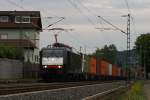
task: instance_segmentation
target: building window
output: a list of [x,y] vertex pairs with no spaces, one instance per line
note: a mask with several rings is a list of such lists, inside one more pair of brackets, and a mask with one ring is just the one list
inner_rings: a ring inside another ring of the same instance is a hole
[[34,55],[32,53],[32,61],[34,61]]
[[30,16],[16,16],[15,19],[15,23],[30,23]]
[[36,61],[36,54],[35,56],[35,63]]
[[39,60],[39,58],[36,54],[35,56],[35,62],[38,62]]
[[37,56],[37,62],[39,62],[39,56]]
[[9,17],[7,16],[0,16],[0,22],[8,22],[9,21]]
[[6,34],[0,34],[0,39],[8,39],[8,35]]

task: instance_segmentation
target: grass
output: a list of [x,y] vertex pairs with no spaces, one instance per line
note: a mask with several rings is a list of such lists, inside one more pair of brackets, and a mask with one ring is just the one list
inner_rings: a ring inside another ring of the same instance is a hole
[[118,97],[118,100],[147,100],[146,96],[143,90],[144,81],[140,81],[135,83],[131,86],[131,87],[127,93],[122,96]]

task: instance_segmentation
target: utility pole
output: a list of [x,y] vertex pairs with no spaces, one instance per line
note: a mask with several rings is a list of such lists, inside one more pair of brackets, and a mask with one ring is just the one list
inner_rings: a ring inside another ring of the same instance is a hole
[[129,54],[130,57],[130,14],[128,14],[127,17],[128,17],[127,22],[127,50]]
[[126,66],[128,70],[128,79],[130,82],[130,66],[131,68],[130,64],[131,66],[131,61],[130,57],[131,59],[131,54],[130,41],[130,21],[131,17],[129,13],[127,16],[127,66]]

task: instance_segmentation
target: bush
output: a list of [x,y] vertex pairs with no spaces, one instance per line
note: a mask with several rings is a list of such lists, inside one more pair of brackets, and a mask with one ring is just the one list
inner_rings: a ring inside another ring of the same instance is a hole
[[5,58],[12,59],[16,59],[23,60],[23,49],[19,48],[9,47],[4,46],[0,46],[0,58]]
[[0,58],[6,58],[5,49],[5,47],[0,47]]
[[123,100],[147,100],[145,93],[144,95],[143,87],[144,83],[141,81],[136,83],[131,87],[131,89],[127,94],[126,98]]

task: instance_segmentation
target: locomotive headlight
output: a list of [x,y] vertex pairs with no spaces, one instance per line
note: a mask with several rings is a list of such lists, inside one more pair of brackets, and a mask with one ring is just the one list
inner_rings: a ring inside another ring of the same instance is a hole
[[58,66],[58,68],[62,68],[62,66]]
[[43,68],[47,68],[46,64],[44,67],[43,65]]

